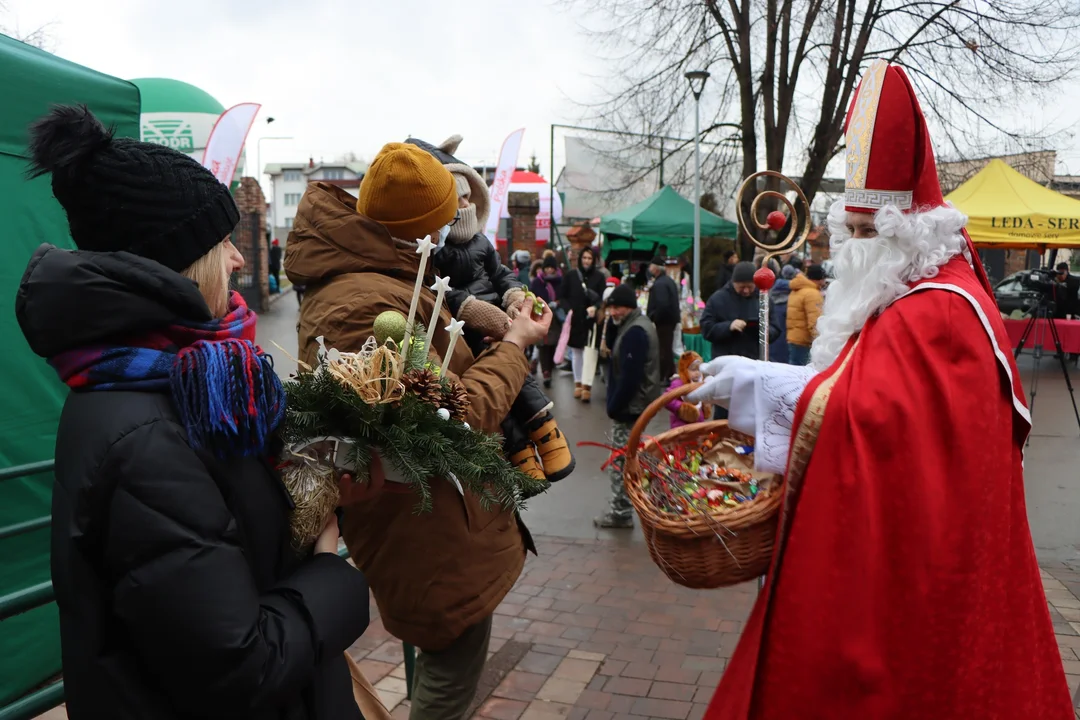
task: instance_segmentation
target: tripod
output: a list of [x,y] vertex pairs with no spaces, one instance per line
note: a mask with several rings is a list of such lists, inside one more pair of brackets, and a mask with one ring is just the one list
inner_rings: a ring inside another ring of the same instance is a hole
[[[1030,399],[1029,408],[1033,416],[1041,361],[1043,355],[1047,327],[1055,347],[1062,371],[1071,399],[1078,427],[1080,429],[1080,410],[1078,410],[1073,388],[1060,338],[1053,314],[1053,303],[1041,298],[1036,308],[1032,311],[1030,320],[1025,328],[1015,351],[1015,358],[1019,358],[1033,330],[1036,329],[1036,337],[1031,349],[1034,362],[1030,387]],[[1038,324],[1038,319],[1046,319],[1046,324]],[[1030,434],[1027,442],[1030,443]]]

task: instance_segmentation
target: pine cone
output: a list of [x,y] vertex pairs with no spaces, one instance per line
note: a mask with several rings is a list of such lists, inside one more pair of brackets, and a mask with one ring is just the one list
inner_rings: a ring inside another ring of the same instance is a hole
[[450,390],[445,400],[445,407],[450,413],[452,418],[461,422],[465,422],[470,404],[467,389],[459,382],[455,380],[451,380],[450,385]]
[[406,393],[411,393],[418,396],[420,400],[435,407],[439,407],[442,400],[442,389],[438,376],[429,369],[423,368],[410,371],[402,376],[402,382]]

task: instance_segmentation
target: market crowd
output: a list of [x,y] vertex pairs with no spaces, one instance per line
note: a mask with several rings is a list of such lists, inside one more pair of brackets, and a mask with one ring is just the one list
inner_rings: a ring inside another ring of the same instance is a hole
[[[661,247],[647,264],[607,267],[595,247],[566,256],[516,254],[506,267],[481,232],[489,207],[486,185],[455,155],[460,137],[437,146],[417,139],[383,146],[354,197],[330,183],[312,183],[302,198],[281,268],[305,292],[297,328],[301,360],[315,366],[321,345],[359,352],[384,311],[408,312],[421,265],[418,238],[436,243],[425,278],[451,277],[453,289],[437,321],[465,323],[463,343],[436,334],[433,350],[469,393],[469,424],[504,437],[506,457],[521,471],[549,484],[566,480],[576,463],[546,392],[566,362],[575,402],[595,401],[600,377],[614,447],[625,446],[632,426],[666,390],[705,381],[695,392],[666,406],[672,428],[728,416],[732,427],[755,436],[757,469],[786,474],[791,511],[783,514],[770,574],[707,718],[1069,718],[1073,715],[1027,525],[1022,487],[1022,452],[1030,421],[984,275],[963,230],[966,219],[942,200],[926,124],[903,70],[877,62],[856,113],[881,104],[870,138],[849,137],[847,194],[830,212],[836,277],[796,256],[777,266],[766,329],[761,328],[754,263],[729,254],[699,319],[689,295],[687,269]],[[358,720],[383,714],[347,650],[368,627],[369,592],[389,633],[418,648],[410,717],[419,720],[463,719],[473,699],[487,658],[493,615],[536,547],[520,515],[433,477],[431,513],[416,513],[413,496],[373,469],[371,483],[341,476],[341,508],[327,515],[312,548],[292,544],[288,523],[294,504],[277,470],[285,395],[269,356],[255,344],[256,318],[228,281],[246,261],[229,240],[240,216],[228,189],[191,158],[165,147],[115,137],[84,107],[56,107],[31,126],[31,174],[49,177],[77,250],[42,245],[29,260],[16,300],[16,317],[28,343],[71,389],[58,427],[52,521],[52,575],[59,610],[67,711],[72,720],[223,717],[268,720]],[[635,517],[616,462],[608,506],[594,521],[600,528],[631,529]],[[434,316],[437,296],[425,288],[418,296],[422,316]],[[699,350],[683,348],[686,323],[699,329]],[[758,357],[763,330],[773,361]],[[353,563],[337,554],[343,540]]]

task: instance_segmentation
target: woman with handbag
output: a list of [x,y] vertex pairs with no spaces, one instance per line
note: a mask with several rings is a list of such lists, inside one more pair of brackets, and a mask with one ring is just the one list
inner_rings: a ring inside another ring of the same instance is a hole
[[229,240],[240,215],[227,187],[190,157],[162,146],[113,137],[85,107],[57,107],[31,127],[32,175],[51,175],[53,193],[65,210],[76,252],[43,244],[32,256],[16,297],[16,317],[31,349],[47,360],[70,390],[57,428],[51,533],[51,568],[59,615],[67,716],[73,720],[196,720],[361,720],[345,652],[367,627],[369,598],[364,576],[338,555],[338,520],[328,515],[312,549],[295,549],[289,525],[292,502],[275,467],[275,431],[284,418],[285,396],[270,359],[254,344],[256,318],[238,293],[229,291],[229,278],[245,261]]
[[577,269],[570,271],[564,276],[559,293],[559,306],[568,313],[572,313],[568,345],[570,352],[575,385],[574,397],[586,403],[591,401],[592,377],[583,378],[584,362],[584,348],[589,342],[606,283],[606,277],[597,266],[595,249],[587,247],[580,251]]

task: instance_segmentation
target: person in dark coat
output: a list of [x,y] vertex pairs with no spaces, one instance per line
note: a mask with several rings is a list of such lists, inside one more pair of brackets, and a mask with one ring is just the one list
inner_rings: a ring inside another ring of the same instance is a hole
[[[794,265],[789,263],[783,267],[779,277],[770,291],[770,309],[772,320],[779,328],[787,328],[787,316],[788,302],[791,291],[790,282],[799,274],[799,269]],[[769,361],[786,364],[789,360],[789,348],[785,332],[781,334],[777,339],[769,345]]]
[[227,187],[188,156],[162,146],[113,137],[85,107],[57,107],[31,127],[32,175],[50,175],[54,194],[66,211],[76,252],[43,245],[32,256],[16,297],[16,317],[30,348],[49,362],[70,389],[57,429],[51,532],[51,568],[59,615],[67,716],[73,720],[192,720],[210,717],[259,720],[361,720],[345,652],[368,626],[368,587],[363,575],[337,554],[338,530],[335,515],[329,515],[311,550],[294,548],[289,523],[293,503],[275,467],[275,432],[283,420],[286,398],[271,361],[254,343],[256,319],[239,294],[228,291],[228,276],[245,263],[228,238],[240,216]]
[[[731,354],[754,359],[759,358],[759,292],[753,281],[755,270],[753,263],[740,261],[734,268],[731,281],[712,295],[707,302],[700,323],[702,337],[711,343],[713,359]],[[781,335],[781,329],[770,317],[769,330],[769,342],[775,341]],[[726,409],[717,405],[714,414],[714,419],[726,419]]]
[[281,293],[280,279],[280,275],[282,260],[282,251],[279,240],[275,238],[272,242],[269,252],[268,259],[268,266],[269,274],[274,280],[274,285],[276,292]]
[[649,272],[653,279],[652,285],[648,293],[648,300],[646,315],[652,321],[659,339],[659,352],[661,380],[666,383],[675,375],[674,346],[675,330],[679,327],[681,318],[679,295],[679,289],[674,280],[666,273],[664,257],[657,256],[650,262]]
[[[662,394],[665,387],[660,376],[659,347],[657,335],[652,323],[639,308],[635,291],[629,284],[621,284],[614,288],[607,301],[608,315],[620,330],[613,344],[611,379],[607,392],[606,411],[612,422],[612,447],[626,448],[632,427],[648,406]],[[612,462],[609,476],[611,492],[607,510],[594,519],[594,527],[606,529],[628,529],[633,527],[633,510],[623,482],[623,459],[619,458]]]
[[595,323],[595,317],[600,305],[607,278],[597,266],[595,249],[586,246],[579,254],[577,268],[569,272],[564,276],[559,295],[559,307],[572,313],[568,346],[570,350],[573,374],[575,382],[574,397],[585,402],[591,401],[591,389],[593,378],[583,378],[584,358],[584,349],[589,342]]
[[739,255],[733,250],[728,250],[723,253],[723,263],[720,267],[717,275],[715,289],[719,290],[726,286],[731,280],[732,274],[734,267],[739,261]]
[[550,387],[552,375],[555,365],[554,358],[562,328],[562,322],[557,318],[561,317],[565,319],[565,315],[558,306],[557,300],[562,278],[558,273],[559,269],[556,259],[552,256],[544,259],[536,275],[530,283],[530,289],[533,294],[547,302],[552,308],[555,316],[544,342],[538,349],[539,353],[539,363],[545,388]]
[[[452,290],[446,294],[447,305],[453,316],[465,323],[465,340],[477,357],[487,349],[489,339],[501,339],[524,301],[526,288],[515,273],[502,264],[493,243],[482,233],[490,207],[487,185],[474,169],[453,156],[462,138],[456,134],[438,147],[412,137],[405,142],[421,148],[439,160],[454,176],[459,200],[459,213],[445,241],[432,253],[433,264],[441,276],[449,279]],[[577,463],[551,410],[555,406],[540,386],[535,376],[530,372],[503,425],[506,452],[512,464],[535,478],[555,482],[570,476]]]

